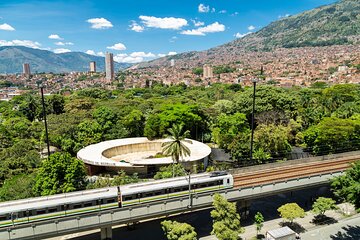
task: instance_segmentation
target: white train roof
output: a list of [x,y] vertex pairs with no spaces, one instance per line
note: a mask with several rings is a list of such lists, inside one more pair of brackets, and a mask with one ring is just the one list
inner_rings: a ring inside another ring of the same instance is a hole
[[[0,215],[13,212],[25,211],[31,209],[44,209],[61,205],[92,201],[95,200],[117,197],[117,186],[97,189],[80,191],[68,193],[52,195],[43,197],[30,198],[26,199],[4,202],[0,203]],[[179,186],[183,186],[188,184],[188,176],[179,177],[160,180],[155,180],[133,184],[124,185],[120,186],[121,192],[123,195],[127,195],[169,188],[173,188]],[[231,176],[230,174],[222,176],[210,177],[210,173],[205,173],[201,174],[197,174],[191,175],[191,184],[207,182],[211,179],[215,181]]]

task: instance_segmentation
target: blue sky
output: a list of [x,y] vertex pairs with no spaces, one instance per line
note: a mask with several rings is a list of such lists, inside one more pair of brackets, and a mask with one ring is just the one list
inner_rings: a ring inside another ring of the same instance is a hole
[[85,52],[96,55],[103,55],[106,51],[113,52],[117,61],[122,62],[137,62],[151,59],[169,54],[179,53],[194,50],[205,50],[233,40],[250,32],[255,32],[271,22],[287,16],[296,14],[319,6],[336,2],[336,0],[225,0],[209,0],[205,1],[189,0],[151,0],[36,0],[1,0],[0,5],[0,46],[11,45],[21,45],[50,50],[55,52],[78,51]]

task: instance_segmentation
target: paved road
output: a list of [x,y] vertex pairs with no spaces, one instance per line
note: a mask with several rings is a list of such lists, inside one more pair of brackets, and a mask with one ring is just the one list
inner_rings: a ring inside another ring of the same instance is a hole
[[360,217],[355,217],[357,218],[350,218],[341,220],[340,222],[319,228],[311,230],[302,234],[301,237],[302,240],[360,240]]

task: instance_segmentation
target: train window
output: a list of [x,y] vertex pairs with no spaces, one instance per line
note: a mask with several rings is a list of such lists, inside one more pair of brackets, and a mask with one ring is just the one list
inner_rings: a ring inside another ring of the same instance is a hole
[[88,207],[92,206],[92,202],[88,202],[84,204],[84,207]]
[[227,184],[230,184],[230,179],[228,177],[227,181]]
[[48,212],[50,213],[57,212],[57,208],[52,208],[48,209]]
[[81,204],[77,204],[73,206],[73,209],[77,209],[82,207],[82,205]]
[[46,212],[46,210],[44,209],[42,210],[37,210],[36,213],[37,215],[41,214],[45,214]]
[[155,191],[155,195],[161,195],[163,193],[160,191],[156,192]]
[[108,198],[107,203],[111,203],[115,202],[115,199],[109,199]]
[[132,200],[132,196],[125,196],[124,199],[124,201]]
[[153,196],[153,193],[145,193],[145,197]]
[[1,215],[0,217],[0,221],[5,220],[7,220],[9,218],[5,215]]

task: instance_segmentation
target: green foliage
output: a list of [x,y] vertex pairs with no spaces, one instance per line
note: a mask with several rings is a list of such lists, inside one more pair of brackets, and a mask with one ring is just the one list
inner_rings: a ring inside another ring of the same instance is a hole
[[58,152],[53,154],[47,159],[43,161],[39,170],[36,177],[36,182],[34,186],[34,191],[38,194],[43,196],[55,194],[60,193],[64,193],[84,189],[86,185],[85,182],[85,175],[86,177],[85,167],[83,162],[75,158],[71,157],[71,155],[67,153],[62,153]]
[[290,128],[279,125],[277,126],[273,124],[267,125],[259,125],[256,129],[254,135],[254,144],[257,151],[260,155],[262,159],[259,159],[259,161],[266,160],[267,157],[262,152],[272,153],[270,154],[275,157],[280,156],[284,156],[291,151],[291,146],[289,142]]
[[183,126],[181,125],[173,125],[172,128],[168,129],[168,131],[170,134],[169,139],[171,140],[162,143],[162,152],[166,155],[170,155],[172,158],[174,162],[178,163],[183,160],[184,157],[190,156],[191,153],[189,148],[185,145],[185,143],[192,144],[192,141],[185,138],[190,134],[188,130],[184,132],[183,131]]
[[198,68],[193,68],[192,71],[192,73],[199,76],[203,74],[203,68],[197,67]]
[[160,167],[160,170],[155,174],[154,179],[162,179],[175,177],[182,176],[186,175],[186,172],[182,164],[175,164],[171,165]]
[[119,171],[117,175],[113,176],[111,179],[109,175],[103,176],[99,176],[94,183],[87,184],[87,188],[89,189],[104,188],[102,187],[118,186],[128,184],[136,183],[140,182],[140,180],[137,174],[137,173],[132,174],[131,176],[126,174],[123,170]]
[[254,217],[254,221],[256,225],[257,235],[260,232],[262,227],[263,227],[264,219],[263,215],[259,212],[257,212]]
[[180,223],[175,221],[165,220],[161,222],[162,228],[167,239],[170,240],[196,240],[197,238],[197,234],[195,231],[194,227],[186,223]]
[[331,117],[333,118],[325,118],[317,125],[311,127],[305,131],[304,136],[304,140],[307,145],[315,154],[320,155],[324,155],[330,153],[335,153],[340,152],[346,150],[350,151],[360,148],[360,141],[359,137],[360,131],[360,121],[355,119],[342,119]]
[[213,73],[215,74],[230,73],[234,72],[236,69],[232,67],[231,67],[228,65],[223,65],[221,66],[214,66],[213,69]]
[[331,186],[332,190],[336,197],[337,197],[344,201],[347,201],[354,204],[357,209],[359,209],[360,207],[360,161],[356,161],[358,162],[353,163],[350,169],[347,170],[343,175],[336,177],[331,180]]
[[338,209],[338,208],[335,201],[332,199],[331,198],[319,197],[314,203],[312,206],[312,211],[317,214],[322,215],[324,215],[326,211],[330,210],[334,210]]
[[185,129],[190,131],[190,136],[196,139],[198,133],[204,130],[206,126],[205,117],[204,115],[197,105],[191,105],[183,104],[177,103],[179,104],[164,104],[160,106],[158,110],[152,114],[150,114],[146,122],[144,130],[144,135],[150,139],[159,138],[163,137],[165,135],[168,128],[175,124],[179,124],[183,125]]
[[32,189],[34,184],[34,178],[35,180],[34,174],[27,175],[21,174],[20,174],[7,179],[4,183],[3,185],[0,189],[0,201],[7,201],[34,197],[35,195]]
[[211,216],[213,219],[213,229],[211,233],[215,235],[219,240],[234,240],[238,239],[238,234],[242,232],[243,230],[240,225],[240,217],[236,210],[236,204],[228,202],[225,198],[218,194],[215,194],[213,204],[214,210],[211,211]]
[[213,141],[218,144],[220,148],[230,149],[229,148],[229,144],[231,144],[234,140],[235,136],[237,136],[240,132],[244,132],[248,130],[248,126],[247,121],[245,114],[240,113],[236,113],[232,115],[227,115],[223,113],[221,113],[217,118],[217,119],[215,123],[212,128],[212,131]]
[[292,224],[293,223],[294,219],[299,218],[299,217],[302,218],[305,216],[305,212],[298,204],[294,203],[287,203],[289,204],[285,204],[278,208],[277,210],[282,218],[289,220]]

